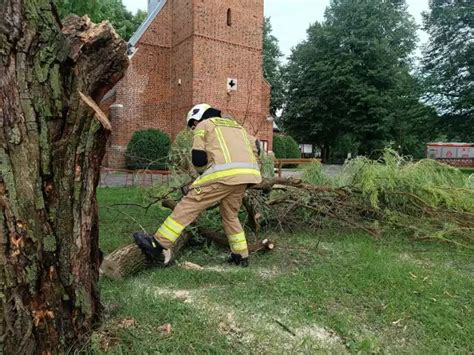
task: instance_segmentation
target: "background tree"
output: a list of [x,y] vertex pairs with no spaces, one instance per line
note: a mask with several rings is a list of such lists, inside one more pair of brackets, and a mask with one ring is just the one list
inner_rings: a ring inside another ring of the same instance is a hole
[[66,18],[62,32],[54,6],[50,0],[3,0],[0,9],[0,270],[0,354],[50,354],[73,353],[87,343],[95,323],[99,320],[101,309],[97,284],[99,276],[100,254],[98,246],[98,222],[96,193],[101,163],[111,126],[105,115],[97,106],[103,96],[123,75],[127,67],[126,44],[107,23],[96,25],[77,17]]
[[264,34],[263,43],[263,70],[265,79],[268,81],[272,88],[271,95],[270,113],[275,117],[278,110],[282,108],[284,101],[284,96],[283,83],[281,69],[281,63],[280,59],[283,55],[280,50],[277,38],[272,35],[272,28],[270,18],[266,17],[264,20],[263,36]]
[[[285,72],[285,79],[287,83],[287,102],[283,117],[284,127],[300,139],[318,144],[322,149],[324,159],[329,160],[333,149],[343,150],[343,155],[354,151],[364,154],[369,154],[391,143],[399,147],[404,146],[407,136],[404,132],[410,132],[413,125],[418,121],[425,121],[427,112],[418,99],[417,83],[410,75],[411,65],[410,56],[416,45],[416,28],[413,18],[409,15],[405,1],[351,0],[332,0],[325,14],[325,22],[312,24],[308,30],[307,39],[294,49]],[[344,141],[347,145],[340,147]]]
[[139,10],[135,15],[126,9],[121,0],[55,0],[60,16],[63,18],[68,15],[73,14],[80,16],[88,15],[93,22],[97,23],[106,20],[110,21],[118,33],[126,40],[130,38],[147,16],[145,11]]
[[470,141],[474,140],[474,79],[473,75],[474,61],[474,2],[463,0],[430,0],[430,12],[424,14],[424,29],[430,34],[430,41],[424,51],[423,68],[427,90],[428,101],[435,106],[442,117],[441,124],[445,129],[448,139],[456,139]]

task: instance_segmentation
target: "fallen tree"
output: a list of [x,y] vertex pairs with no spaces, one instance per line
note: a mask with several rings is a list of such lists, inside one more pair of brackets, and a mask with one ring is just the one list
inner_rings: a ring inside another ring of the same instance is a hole
[[[257,242],[249,245],[252,251],[268,250],[267,240],[259,241],[260,231],[315,229],[331,225],[361,231],[376,239],[382,238],[385,231],[395,229],[417,240],[428,240],[452,243],[459,246],[471,248],[474,240],[474,191],[471,180],[456,169],[428,160],[416,162],[404,159],[388,149],[381,160],[375,161],[359,158],[347,165],[340,177],[332,180],[321,173],[320,165],[316,164],[306,169],[302,179],[290,178],[267,178],[262,183],[249,188],[244,199],[247,226],[252,230]],[[105,257],[107,269],[111,262],[121,278],[151,265],[144,262],[131,263],[134,268],[128,268],[125,255],[130,252],[130,259],[144,259],[132,246],[128,246]],[[194,226],[197,234],[222,246],[227,247],[227,240],[224,235],[198,222]],[[160,195],[154,195],[151,204],[142,208],[148,208],[154,203],[160,202],[164,207],[173,210],[177,203],[168,197],[180,188],[162,187]],[[190,163],[185,160],[180,160],[184,167],[180,172],[181,179],[186,171],[188,177],[179,181],[189,181],[194,175],[189,170]],[[192,237],[188,236],[177,248],[178,253]],[[104,272],[113,278],[115,273]]]

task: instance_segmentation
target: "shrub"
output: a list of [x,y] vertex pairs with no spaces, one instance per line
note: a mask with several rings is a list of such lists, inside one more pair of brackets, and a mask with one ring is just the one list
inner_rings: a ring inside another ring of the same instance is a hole
[[[298,143],[290,136],[278,134],[274,135],[273,142],[273,151],[277,159],[286,159],[284,158],[296,159],[300,158],[301,154]],[[288,165],[284,165],[283,167],[288,168],[297,167],[297,165],[292,164]]]
[[128,169],[143,169],[162,170],[167,168],[167,162],[170,145],[170,139],[168,135],[157,129],[148,129],[135,132],[127,146],[125,157],[126,159],[126,165]]
[[285,136],[277,134],[273,136],[273,151],[275,155],[275,158],[280,159],[286,158],[286,153]]
[[297,159],[301,158],[301,152],[298,143],[290,136],[285,136],[285,140],[286,158]]

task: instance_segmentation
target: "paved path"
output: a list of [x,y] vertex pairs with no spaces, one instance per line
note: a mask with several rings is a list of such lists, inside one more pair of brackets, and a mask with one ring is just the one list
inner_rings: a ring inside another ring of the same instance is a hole
[[[338,175],[341,171],[342,169],[342,165],[328,165],[324,164],[323,167],[323,173],[329,176],[334,176]],[[293,169],[282,169],[282,176],[285,177],[301,177],[302,173],[302,171],[301,170]]]
[[152,186],[156,184],[165,182],[169,181],[170,175],[164,175],[154,174],[139,172],[113,171],[104,171],[104,169],[101,173],[101,177],[99,187],[131,187],[136,186],[145,187]]

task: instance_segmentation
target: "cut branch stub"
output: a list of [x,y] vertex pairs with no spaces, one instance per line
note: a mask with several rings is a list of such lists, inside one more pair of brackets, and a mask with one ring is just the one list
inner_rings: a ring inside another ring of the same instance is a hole
[[110,122],[105,114],[95,102],[91,97],[85,95],[81,92],[79,92],[80,97],[83,102],[90,108],[94,111],[95,115],[95,118],[101,123],[102,127],[108,131],[112,131],[112,126]]

